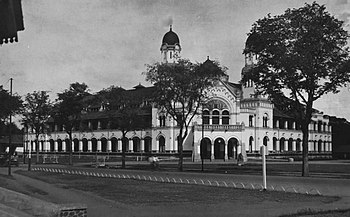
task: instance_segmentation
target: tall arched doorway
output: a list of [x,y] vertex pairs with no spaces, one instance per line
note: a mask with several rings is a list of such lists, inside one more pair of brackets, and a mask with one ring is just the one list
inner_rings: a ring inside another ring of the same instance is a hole
[[133,152],[140,152],[140,138],[136,137],[135,137],[132,139],[133,143]]
[[238,153],[238,140],[235,138],[230,138],[228,142],[228,158],[231,159],[237,159]]
[[201,158],[204,159],[211,159],[211,143],[210,139],[206,138],[203,138],[201,141],[200,150]]
[[83,152],[88,152],[89,151],[88,148],[88,140],[85,138],[82,139],[83,147]]
[[118,150],[118,139],[114,137],[111,138],[112,152],[117,152]]
[[224,159],[225,153],[225,141],[221,138],[217,138],[214,143],[214,158],[217,159]]
[[249,142],[249,150],[247,150],[251,153],[253,150],[253,146],[254,138],[251,136],[250,135]]
[[97,152],[97,139],[96,138],[92,138],[91,140],[92,146],[92,152]]
[[152,151],[152,138],[150,137],[145,137],[144,140],[144,149],[146,153],[148,153]]
[[107,140],[104,136],[102,139],[101,137],[101,151],[103,152],[107,152]]
[[161,135],[158,139],[159,143],[159,152],[165,152],[165,138],[162,136]]
[[293,151],[293,140],[291,137],[288,141],[288,151]]
[[283,138],[280,138],[280,152],[283,152],[285,149],[285,138],[281,137]]
[[74,152],[78,152],[79,150],[79,141],[76,137],[74,140],[73,138],[74,148]]

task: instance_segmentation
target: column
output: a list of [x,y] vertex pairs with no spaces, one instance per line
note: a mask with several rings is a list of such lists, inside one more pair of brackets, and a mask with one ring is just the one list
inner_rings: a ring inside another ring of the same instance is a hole
[[111,140],[107,140],[107,152],[111,152],[112,150],[112,141]]
[[276,141],[276,151],[280,151],[280,142],[278,138]]
[[225,155],[224,153],[224,159],[225,161],[228,160],[228,145],[226,142],[224,145],[224,151]]
[[47,139],[45,142],[46,150],[45,148],[46,152],[50,151],[50,143]]
[[88,152],[92,152],[92,141],[90,140],[88,140]]
[[62,140],[62,151],[65,152],[66,150],[66,144],[65,140]]
[[56,139],[54,142],[54,151],[57,152],[58,150],[58,143]]
[[212,143],[211,146],[211,159],[214,160],[215,159],[214,152],[214,143]]
[[118,152],[121,152],[122,150],[122,142],[119,138],[117,142],[118,146]]
[[141,152],[144,152],[144,139],[141,138],[141,143],[140,145],[141,147],[140,146]]
[[79,140],[79,151],[80,153],[83,149],[83,141],[81,140]]
[[101,150],[102,147],[101,140],[97,140],[97,152],[101,152],[102,148]]
[[288,151],[289,141],[290,140],[285,140],[284,143],[284,150],[287,151]]
[[100,130],[101,128],[101,121],[98,121],[97,126],[98,124],[97,129]]
[[131,139],[129,139],[129,152],[133,152],[133,140]]
[[[296,151],[296,140],[293,140],[292,145],[292,151]],[[294,121],[294,123],[295,123],[295,122]]]
[[158,152],[159,152],[159,140],[157,138],[156,143],[155,151]]

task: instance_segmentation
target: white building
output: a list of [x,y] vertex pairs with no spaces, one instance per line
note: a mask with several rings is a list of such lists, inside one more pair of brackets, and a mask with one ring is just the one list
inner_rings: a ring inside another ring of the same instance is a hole
[[[253,97],[254,85],[251,81],[244,86],[238,83],[229,82],[226,77],[210,90],[211,95],[199,115],[195,117],[192,123],[191,130],[184,142],[184,149],[185,155],[190,156],[196,161],[201,159],[201,153],[204,158],[213,160],[218,159],[225,160],[236,159],[240,152],[245,156],[259,152],[261,146],[266,144],[269,155],[301,154],[302,148],[302,133],[298,124],[294,118],[275,109],[273,104],[263,97]],[[69,145],[68,135],[64,132],[62,126],[58,126],[52,123],[51,128],[52,133],[40,136],[40,151],[54,153],[66,152],[72,147],[74,153],[82,154],[96,152],[116,154],[122,151],[121,132],[108,126],[108,120],[103,115],[103,108],[96,107],[83,116],[83,122],[90,131],[77,130],[73,134],[73,144]],[[152,106],[152,102],[148,102],[150,106],[147,115],[151,126],[147,129],[132,131],[127,134],[127,150],[130,155],[145,155],[149,154],[168,155],[177,153],[177,142],[178,128],[176,123],[170,116],[166,116],[164,111]],[[331,126],[329,124],[329,117],[320,113],[315,113],[309,128],[310,132],[309,141],[309,152],[330,154],[332,150]],[[180,55],[181,49],[179,36],[171,30],[164,35],[161,46],[161,61],[173,64]],[[139,85],[129,91],[131,95],[137,93],[146,101],[154,89],[153,87],[145,87]],[[35,152],[35,135],[30,133],[26,137],[27,151],[28,144],[32,144],[31,150]],[[250,67],[254,62],[253,56],[248,54],[242,73]]]

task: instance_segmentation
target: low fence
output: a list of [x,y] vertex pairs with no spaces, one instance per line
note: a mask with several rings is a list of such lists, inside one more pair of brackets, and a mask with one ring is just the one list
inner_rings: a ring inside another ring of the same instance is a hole
[[[201,185],[221,187],[229,187],[245,189],[259,190],[263,190],[262,184],[254,183],[249,183],[230,181],[215,180],[203,179],[198,179],[184,178],[165,176],[144,175],[136,174],[130,174],[103,172],[99,172],[80,169],[81,170],[73,169],[52,168],[44,167],[35,167],[31,170],[36,171],[66,174],[86,176],[105,178],[129,179],[149,181],[168,183],[193,184],[197,185]],[[314,188],[310,188],[291,186],[283,186],[269,185],[266,190],[275,191],[279,191],[304,194],[321,195],[321,193],[318,189]]]

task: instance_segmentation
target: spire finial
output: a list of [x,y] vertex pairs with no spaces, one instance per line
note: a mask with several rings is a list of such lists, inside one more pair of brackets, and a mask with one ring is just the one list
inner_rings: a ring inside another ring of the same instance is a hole
[[209,56],[207,56],[207,60],[209,60]]
[[170,31],[172,31],[172,25],[170,25]]

